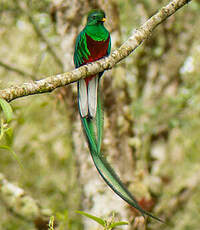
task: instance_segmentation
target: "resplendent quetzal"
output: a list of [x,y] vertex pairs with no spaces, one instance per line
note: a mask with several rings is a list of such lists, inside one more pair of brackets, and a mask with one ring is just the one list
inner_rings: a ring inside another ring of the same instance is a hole
[[[103,73],[103,72],[93,76],[87,77],[78,81],[78,100],[79,110],[82,122],[87,139],[91,155],[95,165],[99,173],[111,189],[123,199],[132,206],[141,212],[144,217],[145,214],[157,220],[163,221],[149,213],[141,208],[133,196],[121,181],[107,161],[104,156],[101,152],[102,132],[103,126],[103,117],[101,109],[100,86],[100,79]],[[76,40],[74,58],[74,63],[76,68],[85,64],[96,61],[110,54],[111,44],[111,40],[110,35],[108,31],[104,25],[105,20],[105,15],[104,11],[100,10],[93,10],[88,13],[87,23],[83,30],[81,31]]]

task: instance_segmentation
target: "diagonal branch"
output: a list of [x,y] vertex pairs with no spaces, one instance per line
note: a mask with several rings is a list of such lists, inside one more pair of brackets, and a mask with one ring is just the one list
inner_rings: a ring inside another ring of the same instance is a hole
[[1,66],[9,71],[16,72],[16,73],[21,75],[25,77],[27,76],[31,78],[32,79],[33,79],[36,77],[31,74],[20,69],[5,63],[4,62],[0,60],[0,66]]
[[54,58],[56,62],[59,66],[60,67],[63,69],[64,68],[63,65],[62,61],[61,61],[56,52],[54,48],[49,42],[42,32],[39,28],[37,24],[32,16],[29,12],[24,12],[27,14],[28,18],[32,25],[38,37],[46,44],[47,48],[50,53]]
[[[42,41],[46,44],[47,48],[47,49],[49,52],[53,57],[55,61],[59,66],[62,70],[64,68],[63,65],[62,61],[61,60],[57,54],[55,49],[54,48],[50,43],[39,27],[38,25],[31,14],[30,13],[28,9],[25,9],[19,4],[19,0],[16,0],[17,5],[20,9],[24,13],[27,15],[29,21],[32,25],[34,30],[37,35],[41,40]],[[25,7],[27,8],[27,6]]]
[[131,53],[146,39],[151,35],[151,33],[156,27],[179,9],[192,0],[173,0],[166,6],[160,9],[160,11],[153,16],[141,26],[141,27],[134,31],[133,35],[124,43],[119,48],[112,52],[110,56],[102,59],[93,63],[88,64],[81,67],[72,71],[61,74],[51,76],[38,81],[36,81],[29,83],[25,83],[19,86],[14,86],[0,91],[0,97],[4,98],[5,100],[10,101],[21,97],[30,95],[43,93],[50,92],[59,87],[67,85],[85,77],[96,74],[105,70],[111,69],[112,67],[125,58]]

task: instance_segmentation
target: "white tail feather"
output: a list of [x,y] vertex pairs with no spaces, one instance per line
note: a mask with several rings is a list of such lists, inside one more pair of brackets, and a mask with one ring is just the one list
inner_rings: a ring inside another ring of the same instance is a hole
[[79,103],[79,108],[81,116],[84,117],[88,115],[88,102],[87,87],[84,79],[82,79],[78,81],[78,92],[79,90],[78,94],[79,98],[78,96],[79,100],[78,101]]
[[91,117],[95,117],[96,116],[97,102],[97,95],[98,81],[98,77],[94,77],[89,81],[88,88],[88,107],[89,113]]

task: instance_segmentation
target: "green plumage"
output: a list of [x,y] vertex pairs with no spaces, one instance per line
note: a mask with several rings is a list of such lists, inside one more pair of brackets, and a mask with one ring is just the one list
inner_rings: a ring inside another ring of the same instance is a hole
[[[143,216],[147,215],[159,221],[163,222],[163,221],[142,209],[139,205],[136,200],[121,181],[115,172],[107,161],[104,156],[101,152],[101,147],[103,132],[103,114],[101,108],[100,82],[100,78],[103,73],[100,73],[96,76],[92,76],[83,80],[80,80],[78,84],[79,102],[79,110],[82,122],[88,143],[91,155],[95,165],[99,173],[112,190],[117,194],[129,204],[141,212]],[[105,16],[104,12],[100,10],[95,10],[89,13],[86,27],[82,31],[78,36],[76,41],[74,59],[75,66],[78,67],[82,65],[90,62],[95,61],[107,55],[109,55],[111,47],[111,44],[109,32],[106,29],[103,24]],[[89,95],[96,99],[96,106],[93,106],[94,103],[90,105],[90,98],[88,98],[88,94]],[[90,113],[91,108],[95,109],[95,113]],[[99,79],[96,81],[93,80],[95,78]],[[94,93],[92,96],[91,92]]]
[[[89,58],[91,55],[94,56],[90,59],[96,59],[95,54],[96,53],[92,54],[91,54],[88,48],[87,37],[86,39],[86,34],[95,41],[99,42],[106,41],[109,37],[110,36],[108,31],[104,26],[101,19],[105,18],[105,14],[103,11],[99,10],[94,10],[89,13],[87,21],[87,24],[77,37],[75,46],[74,59],[75,67],[78,67],[84,64],[88,63]],[[111,46],[111,39],[109,42],[108,48],[106,48],[106,54],[108,55],[110,54]]]

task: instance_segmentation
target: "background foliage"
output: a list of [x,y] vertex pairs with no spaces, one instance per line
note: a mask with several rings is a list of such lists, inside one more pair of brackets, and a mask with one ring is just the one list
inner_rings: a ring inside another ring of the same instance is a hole
[[[168,221],[176,230],[193,229],[199,229],[200,214],[199,210],[200,188],[199,184],[200,162],[200,144],[199,140],[200,132],[200,96],[199,92],[200,84],[199,72],[200,50],[199,32],[200,16],[200,6],[199,1],[194,1],[186,6],[157,28],[150,38],[129,57],[105,77],[104,81],[105,113],[105,142],[103,147],[112,157],[113,164],[118,164],[119,158],[123,165],[127,160],[122,154],[128,149],[132,161],[131,172],[125,180],[130,189],[136,196],[143,207],[150,210],[158,216]],[[0,149],[0,171],[11,182],[21,187],[40,204],[43,209],[55,215],[58,229],[83,229],[85,225],[75,211],[85,207],[84,197],[87,190],[81,178],[85,176],[80,169],[80,164],[86,164],[77,159],[85,152],[77,152],[77,141],[74,137],[81,131],[77,129],[76,89],[68,87],[50,94],[31,96],[11,102],[14,112],[14,119],[9,123],[10,133],[4,135],[1,141],[1,145],[9,146],[18,156],[23,166],[22,170],[13,155],[4,149]],[[114,25],[107,24],[113,31],[113,42],[117,45],[128,37],[135,28],[146,20],[168,1],[149,0],[137,1],[128,0],[98,1],[85,1],[84,9],[77,17],[73,13],[76,2],[46,0],[42,1],[36,0],[29,1],[23,0],[0,0],[0,83],[2,88],[61,72],[72,66],[72,57],[63,51],[63,31],[72,31],[76,35],[84,22],[78,19],[96,4],[105,8],[105,2],[111,5],[115,10],[115,14],[106,9],[107,13],[111,15]],[[43,229],[40,225],[33,221],[28,220],[8,207],[0,195],[0,229]],[[171,229],[171,226],[163,226],[151,219],[145,229]],[[68,9],[67,22],[71,25],[63,29],[60,19]],[[136,213],[125,205],[128,220],[132,220]],[[120,42],[115,36],[116,30],[120,35]],[[129,229],[138,228],[130,223]],[[125,139],[128,147],[122,146]],[[119,167],[120,174],[126,173]],[[71,38],[65,36],[65,43]],[[119,218],[125,216],[119,212]],[[44,35],[45,40],[37,30]]]

